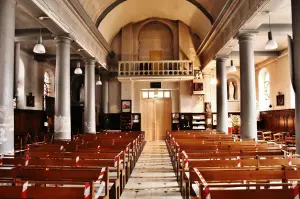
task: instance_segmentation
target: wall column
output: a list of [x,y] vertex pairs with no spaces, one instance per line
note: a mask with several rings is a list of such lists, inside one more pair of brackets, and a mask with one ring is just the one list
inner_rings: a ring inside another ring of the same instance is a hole
[[227,58],[223,57],[217,57],[216,62],[216,67],[217,87],[217,131],[222,132],[226,132],[224,133],[228,134],[228,112],[227,93],[227,79],[226,66],[226,62]]
[[14,78],[14,95],[18,96],[18,81],[19,73],[20,57],[21,50],[20,47],[20,43],[18,40],[16,43],[15,41],[14,57],[14,75],[15,73]]
[[240,55],[240,75],[241,95],[240,93],[241,98],[240,103],[241,101],[241,128],[240,130],[242,139],[257,139],[257,132],[256,109],[256,100],[255,81],[255,77],[254,46],[253,44],[254,34],[250,33],[241,33],[238,37],[239,41]]
[[299,91],[300,85],[300,59],[299,55],[300,51],[300,16],[299,14],[300,4],[299,0],[293,0],[291,1],[292,5],[292,19],[293,39],[293,57],[294,65],[293,69],[294,71],[293,77],[294,75],[294,81],[297,92],[295,94],[295,119],[296,149],[296,153],[300,153],[300,89]]
[[0,3],[0,76],[1,74],[0,81],[0,139],[0,154],[2,154],[14,152],[14,111],[13,100],[14,66],[14,47],[15,25],[15,14],[16,0],[1,0]]
[[96,122],[95,107],[96,109],[95,102],[95,59],[91,58],[85,60],[85,91],[84,110],[84,132],[87,133],[96,133]]
[[109,106],[108,108],[109,100],[109,95],[108,97],[109,91],[109,82],[106,78],[104,81],[103,79],[102,96],[102,102],[103,112],[104,114],[108,114],[109,112]]
[[70,98],[70,46],[71,38],[63,36],[59,36],[55,38],[56,42],[56,61],[55,84],[55,125],[54,129],[55,133],[55,140],[71,140],[71,121]]

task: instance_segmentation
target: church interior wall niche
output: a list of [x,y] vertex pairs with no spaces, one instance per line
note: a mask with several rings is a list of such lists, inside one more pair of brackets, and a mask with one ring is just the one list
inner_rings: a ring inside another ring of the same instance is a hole
[[232,78],[230,78],[229,80],[228,78],[227,85],[227,97],[228,101],[234,101],[239,100],[238,93],[238,85],[236,80]]

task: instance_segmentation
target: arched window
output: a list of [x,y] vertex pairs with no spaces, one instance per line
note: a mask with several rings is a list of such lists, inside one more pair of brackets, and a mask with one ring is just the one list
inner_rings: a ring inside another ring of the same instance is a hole
[[51,89],[50,82],[51,84],[50,77],[50,76],[48,72],[45,72],[44,75],[44,110],[46,110],[46,96],[49,96],[51,92],[51,91],[50,87]]
[[270,75],[268,71],[265,68],[261,70],[259,76],[259,103],[260,111],[267,110],[269,109],[269,105],[271,104],[270,99],[270,92],[271,94],[270,87]]
[[264,96],[266,104],[270,104],[270,77],[268,72],[266,72],[264,79]]

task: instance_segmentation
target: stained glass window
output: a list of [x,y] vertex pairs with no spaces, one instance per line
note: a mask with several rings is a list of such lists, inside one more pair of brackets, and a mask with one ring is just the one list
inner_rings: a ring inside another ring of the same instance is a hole
[[44,110],[46,110],[46,96],[49,96],[51,91],[50,86],[50,81],[51,83],[50,78],[50,76],[48,72],[45,72],[44,77]]

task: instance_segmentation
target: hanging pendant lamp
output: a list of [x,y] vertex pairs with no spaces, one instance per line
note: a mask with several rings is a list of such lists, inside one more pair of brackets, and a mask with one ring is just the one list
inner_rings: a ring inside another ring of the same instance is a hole
[[98,86],[102,85],[102,83],[100,77],[100,66],[99,68],[99,77],[97,81],[96,82],[97,87]]
[[[215,85],[217,84],[217,80],[215,74],[212,75],[212,79],[210,80],[210,84]],[[214,70],[212,69],[213,74],[214,73]]]
[[274,38],[273,38],[271,29],[270,14],[269,12],[269,27],[270,31],[268,33],[268,40],[265,46],[265,49],[268,50],[273,50],[278,48],[278,45]]
[[42,41],[41,28],[40,31],[40,35],[39,35],[37,44],[34,46],[33,51],[34,53],[41,54],[45,54],[46,52],[45,48],[42,42],[44,41]]
[[76,75],[82,74],[82,69],[80,67],[80,63],[78,60],[76,68],[74,72],[74,74],[78,74]]
[[236,70],[237,70],[235,65],[234,64],[233,60],[231,58],[231,64],[229,68],[229,72],[236,72]]
[[96,82],[97,87],[98,86],[102,85],[101,78],[100,80],[100,76],[99,74],[99,78]]

